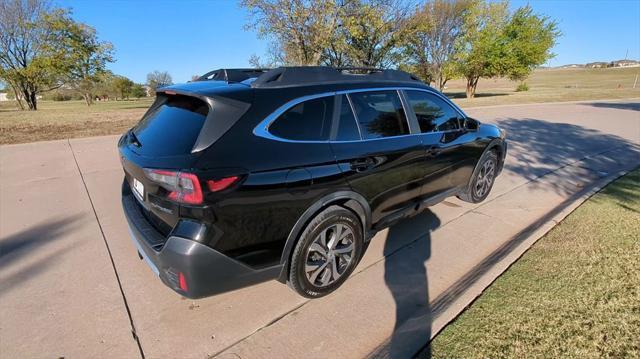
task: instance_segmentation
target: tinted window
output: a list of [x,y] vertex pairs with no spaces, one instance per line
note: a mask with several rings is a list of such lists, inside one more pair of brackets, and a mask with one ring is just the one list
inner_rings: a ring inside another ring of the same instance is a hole
[[363,138],[367,139],[385,137],[409,134],[409,130],[408,125],[400,99],[396,91],[377,91],[373,92],[362,92],[349,94],[353,104]]
[[177,95],[166,97],[163,103],[147,114],[134,129],[135,134],[142,146],[135,151],[145,155],[164,156],[186,154],[190,153],[205,121],[209,108],[205,102],[193,97]]
[[434,95],[420,91],[406,91],[408,101],[410,105],[415,113],[420,126],[421,132],[447,131],[459,129],[459,124],[458,120],[459,114],[455,109],[443,100]]
[[337,141],[360,140],[360,135],[355,118],[353,114],[352,109],[348,100],[345,95],[341,95],[341,103],[338,127],[336,138]]
[[307,141],[320,140],[326,140],[328,137],[329,125],[333,112],[333,97],[324,97],[317,99],[309,100],[294,106],[284,113],[269,126],[269,132],[276,136],[286,139]]

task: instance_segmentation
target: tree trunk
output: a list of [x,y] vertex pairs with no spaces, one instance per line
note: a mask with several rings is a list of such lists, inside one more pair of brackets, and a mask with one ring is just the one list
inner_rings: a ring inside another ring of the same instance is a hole
[[15,99],[19,106],[21,110],[25,110],[24,104],[23,103],[17,90],[15,85],[11,83],[9,83],[10,86],[13,92]]
[[466,97],[469,98],[474,98],[479,77],[473,76],[475,77],[467,77],[466,93]]
[[93,103],[93,99],[92,94],[88,93],[83,93],[83,98],[85,99],[87,106],[91,106]]
[[23,89],[22,91],[25,100],[29,109],[34,111],[37,110],[37,103],[36,92],[28,89]]

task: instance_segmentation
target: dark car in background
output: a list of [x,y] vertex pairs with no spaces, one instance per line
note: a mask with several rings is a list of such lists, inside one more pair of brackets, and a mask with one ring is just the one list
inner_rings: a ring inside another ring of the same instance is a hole
[[141,121],[121,138],[118,145],[125,176],[122,188],[122,203],[137,250],[165,284],[185,297],[200,298],[272,279],[287,283],[301,295],[312,298],[326,295],[341,285],[356,267],[370,239],[379,230],[452,196],[474,203],[485,200],[503,166],[506,150],[505,133],[497,127],[469,118],[446,97],[406,72],[394,70],[344,69],[325,67],[286,67],[269,70],[219,69],[196,81],[159,89],[156,99]]

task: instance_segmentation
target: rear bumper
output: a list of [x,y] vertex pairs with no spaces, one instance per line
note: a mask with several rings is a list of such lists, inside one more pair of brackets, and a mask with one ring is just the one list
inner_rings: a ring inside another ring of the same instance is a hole
[[162,281],[167,286],[185,297],[195,299],[226,292],[276,278],[280,272],[282,266],[277,266],[256,270],[230,258],[208,246],[197,242],[193,239],[177,236],[170,234],[160,249],[157,243],[160,233],[147,221],[134,197],[123,193],[122,203],[132,239],[139,253],[147,263],[152,270]]

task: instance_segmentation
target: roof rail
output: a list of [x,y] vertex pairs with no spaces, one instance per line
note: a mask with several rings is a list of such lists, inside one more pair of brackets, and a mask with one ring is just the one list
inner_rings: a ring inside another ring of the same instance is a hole
[[385,82],[385,81],[400,82],[422,82],[412,74],[399,70],[358,67],[338,67],[316,66],[303,66],[301,67],[280,67],[266,72],[253,81],[251,86],[255,88],[271,88],[318,84],[372,81]]
[[211,71],[199,77],[195,81],[207,81],[211,80],[231,82],[240,82],[250,78],[258,77],[271,69],[251,68],[237,68],[235,69],[219,69]]

